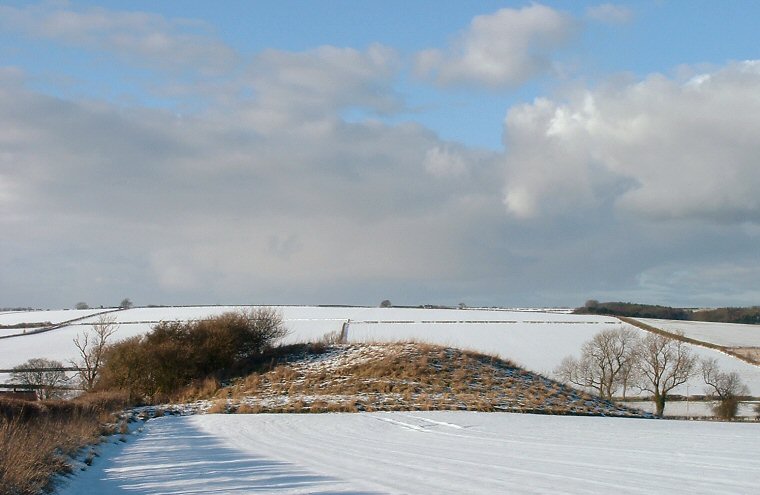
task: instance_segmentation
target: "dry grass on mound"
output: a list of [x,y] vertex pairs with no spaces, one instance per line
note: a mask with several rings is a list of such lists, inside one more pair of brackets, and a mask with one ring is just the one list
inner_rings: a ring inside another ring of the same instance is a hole
[[306,412],[420,410],[463,410],[527,412],[553,414],[599,414],[625,416],[638,416],[639,412],[618,406],[539,375],[524,370],[507,361],[474,352],[419,343],[397,343],[393,344],[340,344],[326,346],[321,354],[307,354],[294,361],[279,365],[269,372],[252,374],[219,391],[210,412],[258,413],[263,412]]

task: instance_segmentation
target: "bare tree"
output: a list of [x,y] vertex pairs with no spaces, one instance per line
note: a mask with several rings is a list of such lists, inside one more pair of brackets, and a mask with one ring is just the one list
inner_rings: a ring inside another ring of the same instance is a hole
[[13,371],[10,376],[12,381],[19,384],[24,385],[34,386],[38,399],[43,400],[63,397],[65,393],[60,387],[64,385],[68,380],[67,373],[60,368],[64,368],[64,364],[58,361],[41,358],[32,358],[26,362],[13,368]]
[[119,308],[124,309],[130,309],[134,306],[133,305],[132,301],[128,298],[124,298],[119,304]]
[[736,372],[722,372],[719,368],[716,358],[702,360],[700,366],[703,378],[707,386],[706,393],[710,396],[715,398],[719,401],[714,411],[718,417],[725,419],[733,419],[737,414],[740,397],[749,393],[749,389],[741,380],[740,375]]
[[621,386],[625,395],[637,357],[637,337],[636,332],[629,328],[622,328],[606,330],[599,333],[583,345],[580,360],[570,356],[565,358],[555,372],[560,379],[582,387],[594,389],[601,397],[611,399]]
[[85,302],[79,302],[75,304],[75,309],[79,310],[83,310],[90,309],[88,304]]
[[115,316],[111,315],[100,315],[97,322],[92,325],[92,331],[86,331],[74,338],[73,342],[79,352],[79,357],[78,361],[73,361],[74,365],[80,368],[79,375],[82,386],[87,391],[92,390],[96,382],[101,367],[103,363],[106,345],[110,337],[117,331],[118,327]]
[[648,333],[645,338],[640,341],[637,352],[639,357],[637,364],[637,370],[639,377],[639,387],[643,390],[651,393],[655,404],[656,414],[659,418],[663,415],[667,396],[673,389],[683,384],[698,371],[696,367],[697,361],[683,341],[655,333]]
[[596,376],[590,366],[590,361],[581,357],[580,360],[572,356],[567,356],[562,361],[558,367],[554,371],[554,375],[564,382],[568,382],[581,387],[595,389],[600,395],[602,392],[600,385],[600,381],[596,380]]

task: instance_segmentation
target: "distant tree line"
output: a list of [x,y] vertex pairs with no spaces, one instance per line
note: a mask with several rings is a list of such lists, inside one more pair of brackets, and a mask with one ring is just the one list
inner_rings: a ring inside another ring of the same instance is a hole
[[751,307],[730,307],[707,310],[701,310],[692,312],[690,319],[697,321],[705,321],[731,323],[756,324],[760,324],[760,306],[755,306]]
[[594,300],[588,300],[584,306],[573,310],[577,314],[590,314],[623,316],[637,318],[649,318],[730,323],[755,324],[760,324],[760,306],[744,307],[727,307],[723,308],[694,310],[657,305],[653,305],[624,302],[601,302]]

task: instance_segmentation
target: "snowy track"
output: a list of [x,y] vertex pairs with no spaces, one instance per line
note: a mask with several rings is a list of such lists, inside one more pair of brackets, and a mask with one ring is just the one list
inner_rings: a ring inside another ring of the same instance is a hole
[[78,476],[60,493],[139,494],[220,493],[233,494],[266,493],[280,494],[467,493],[557,494],[638,493],[730,494],[753,493],[760,475],[760,459],[755,455],[760,429],[756,424],[741,424],[457,412],[291,415],[215,415],[165,418],[149,421],[145,432],[108,459],[101,458],[87,471]]

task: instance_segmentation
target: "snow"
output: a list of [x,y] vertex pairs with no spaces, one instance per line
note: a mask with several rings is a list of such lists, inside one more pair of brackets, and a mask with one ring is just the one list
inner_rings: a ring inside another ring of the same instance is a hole
[[[468,331],[475,325],[490,327],[527,325],[532,328],[537,326],[591,321],[575,340],[589,338],[605,323],[615,323],[614,319],[601,317],[515,311],[481,310],[444,310],[404,308],[274,306],[283,313],[284,323],[291,331],[284,343],[315,341],[330,332],[339,332],[346,321],[351,320],[351,335],[356,331],[358,340],[365,340],[373,335],[389,336],[393,339],[408,339],[422,331],[421,336],[434,338]],[[72,339],[97,321],[99,312],[56,311],[23,312],[24,318],[15,314],[13,323],[49,320],[54,323],[92,315],[71,325],[40,334],[0,340],[0,368],[10,368],[33,357],[43,357],[66,362],[78,356]],[[113,341],[146,333],[159,321],[185,321],[206,318],[226,312],[249,309],[251,306],[209,306],[205,307],[174,307],[134,308],[110,313],[119,325]],[[440,333],[435,330],[439,326],[446,328]],[[439,324],[425,323],[430,321],[443,322]],[[525,323],[538,320],[542,323]]]
[[235,494],[263,493],[280,494],[380,494],[432,493],[591,494],[618,493],[724,494],[755,493],[760,475],[760,458],[756,454],[760,431],[755,424],[646,420],[463,412],[418,412],[302,415],[213,415],[160,418],[146,422],[144,431],[120,446],[109,444],[107,454],[97,458],[91,467],[73,477],[59,490],[60,495],[95,493],[104,495],[216,493]]
[[[607,317],[525,313],[511,313],[503,316],[504,322],[473,323],[474,318],[467,322],[445,323],[436,322],[426,323],[419,321],[412,323],[351,323],[349,327],[349,337],[351,341],[365,342],[380,341],[416,340],[472,350],[497,355],[537,372],[548,374],[559,364],[564,357],[579,350],[582,344],[604,329],[615,328],[623,325],[618,320]],[[428,317],[423,321],[432,321],[435,317]]]
[[[340,331],[344,322],[350,320],[348,339],[355,342],[414,340],[458,347],[498,355],[530,370],[549,376],[566,355],[579,355],[582,344],[602,330],[626,325],[613,317],[518,310],[470,310],[358,307],[275,306],[283,315],[285,324],[291,331],[284,343],[304,342],[317,340],[327,333]],[[23,336],[0,340],[0,368],[9,369],[35,356],[67,362],[78,357],[72,339],[99,319],[96,314],[72,325],[41,334]],[[172,307],[134,308],[111,313],[120,325],[114,339],[118,340],[145,333],[158,322],[164,320],[192,320],[220,314],[224,312],[250,308],[250,306],[207,306],[203,307]],[[696,346],[688,346],[701,358],[715,358],[724,371],[737,371],[755,396],[760,396],[760,368],[714,350]],[[54,312],[25,312],[22,321],[65,321],[86,315],[73,310]],[[698,376],[689,381],[688,391],[693,394],[704,393],[704,385]],[[18,322],[18,312],[0,315]],[[674,393],[686,394],[687,387],[677,388]],[[641,336],[646,331],[635,329]]]
[[108,309],[89,309],[87,310],[58,310],[36,311],[22,311],[4,312],[0,313],[0,325],[12,325],[20,323],[43,322],[48,322],[56,324],[80,318],[99,314],[106,311],[111,311]]
[[[469,323],[361,324],[351,323],[349,333],[350,341],[380,341],[415,340],[470,349],[499,356],[513,361],[525,368],[549,376],[565,357],[572,354],[579,358],[582,344],[604,329],[626,326],[642,336],[648,334],[644,330],[625,324],[614,318],[583,315],[527,314],[511,314],[514,321],[510,323],[498,323],[480,324]],[[700,359],[715,358],[721,370],[728,372],[737,371],[754,396],[760,395],[760,368],[713,349],[688,344],[691,351]],[[706,390],[701,376],[695,376],[686,385],[675,388],[672,392],[678,394],[702,394]]]
[[707,322],[638,318],[636,319],[648,325],[670,332],[682,331],[686,337],[726,347],[760,347],[760,325]]

